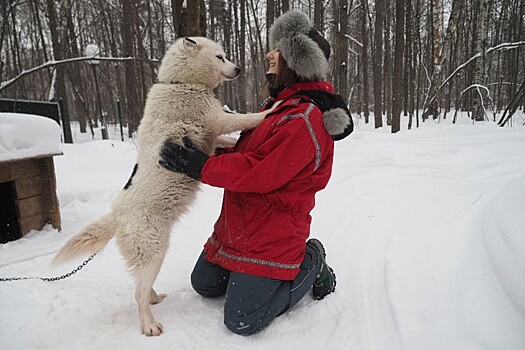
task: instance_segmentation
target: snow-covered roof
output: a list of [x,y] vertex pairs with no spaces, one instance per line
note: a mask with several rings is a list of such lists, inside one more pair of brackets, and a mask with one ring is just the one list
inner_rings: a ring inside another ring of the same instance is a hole
[[48,118],[36,115],[15,113],[0,113],[0,162],[51,155],[58,155],[62,153],[59,147],[61,139],[61,130],[59,125],[54,121]]

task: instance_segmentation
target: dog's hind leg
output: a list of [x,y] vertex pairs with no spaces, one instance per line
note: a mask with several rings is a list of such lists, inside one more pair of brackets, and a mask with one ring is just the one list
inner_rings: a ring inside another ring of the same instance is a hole
[[148,336],[157,336],[161,334],[163,330],[163,328],[161,324],[155,320],[151,311],[150,304],[155,304],[160,302],[165,298],[166,294],[157,294],[152,287],[160,269],[163,258],[155,258],[146,264],[137,266],[133,270],[134,276],[136,280],[136,288],[135,297],[137,302],[142,332]]
[[166,296],[165,294],[157,294],[153,289],[153,285],[158,275],[169,244],[169,228],[165,220],[149,220],[148,213],[140,215],[135,212],[134,216],[127,221],[120,234],[116,236],[117,244],[135,280],[136,285],[135,296],[138,308],[142,333],[148,336],[157,336],[161,334],[163,330],[162,325],[154,320],[150,305],[161,302]]

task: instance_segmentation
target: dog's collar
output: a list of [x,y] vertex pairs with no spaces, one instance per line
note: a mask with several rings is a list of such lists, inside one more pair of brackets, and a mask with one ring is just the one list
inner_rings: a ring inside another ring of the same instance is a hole
[[184,84],[181,82],[177,81],[171,82],[167,82],[161,81],[157,79],[154,82],[154,84]]

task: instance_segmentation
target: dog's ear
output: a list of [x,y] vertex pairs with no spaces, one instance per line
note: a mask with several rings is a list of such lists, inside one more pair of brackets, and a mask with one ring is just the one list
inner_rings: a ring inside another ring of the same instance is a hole
[[184,45],[185,49],[193,52],[198,50],[199,48],[200,50],[200,45],[194,40],[188,37],[185,37],[183,40]]

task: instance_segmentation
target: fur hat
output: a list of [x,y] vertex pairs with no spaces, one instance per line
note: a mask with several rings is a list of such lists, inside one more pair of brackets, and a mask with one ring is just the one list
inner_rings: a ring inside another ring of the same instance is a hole
[[286,61],[289,67],[300,77],[307,80],[320,80],[326,77],[328,70],[328,59],[330,55],[330,45],[317,30],[314,29],[311,21],[305,13],[297,10],[291,10],[278,17],[270,29],[270,45],[272,49],[279,47],[280,53]]

